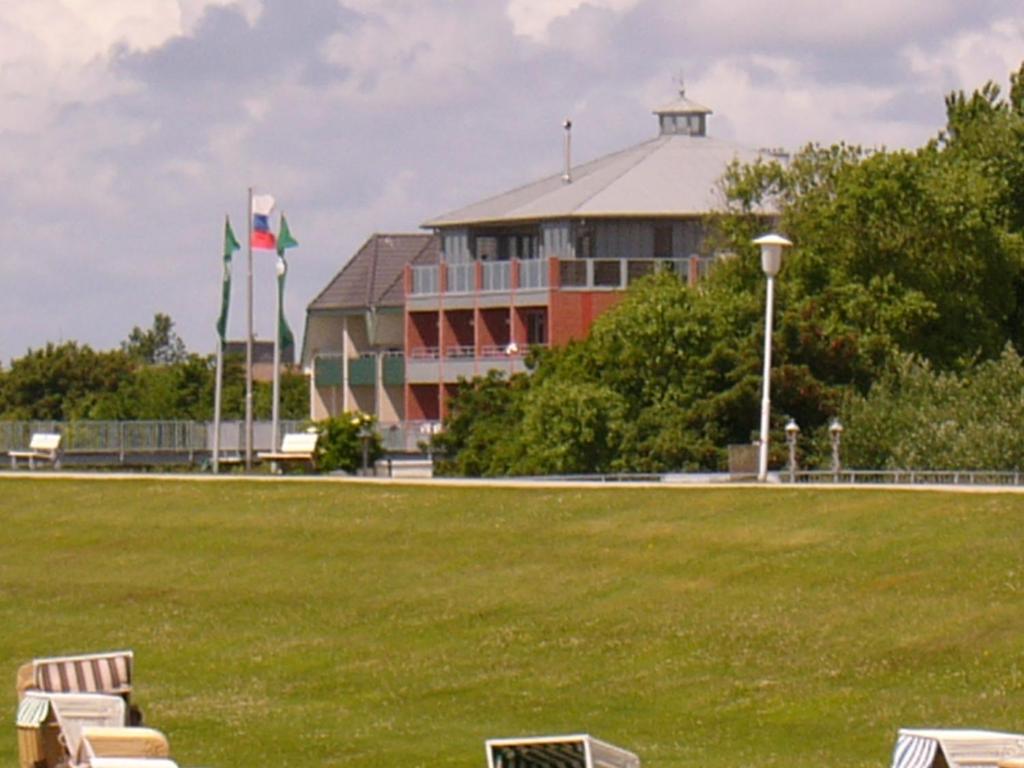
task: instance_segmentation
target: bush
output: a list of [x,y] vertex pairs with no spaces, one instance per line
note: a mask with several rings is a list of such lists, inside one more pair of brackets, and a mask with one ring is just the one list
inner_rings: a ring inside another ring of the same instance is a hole
[[[374,427],[374,418],[369,414],[345,412],[339,416],[316,422],[315,426],[320,436],[317,447],[317,466],[322,472],[341,471],[353,473],[363,467],[363,443],[367,440],[367,465],[371,466],[383,453],[381,438]],[[368,432],[368,438],[361,437]]]

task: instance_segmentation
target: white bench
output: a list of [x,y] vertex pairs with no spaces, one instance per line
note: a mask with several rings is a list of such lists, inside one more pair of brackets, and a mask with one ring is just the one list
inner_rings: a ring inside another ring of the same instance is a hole
[[311,468],[315,468],[316,458],[316,448],[319,434],[315,432],[285,434],[279,451],[261,452],[257,454],[260,460],[273,462],[277,464],[288,463],[308,463]]
[[56,468],[59,467],[60,456],[59,449],[62,435],[55,433],[34,433],[31,438],[28,450],[14,450],[8,451],[12,469],[17,469],[18,459],[26,459],[30,470],[34,469],[36,460],[48,462]]

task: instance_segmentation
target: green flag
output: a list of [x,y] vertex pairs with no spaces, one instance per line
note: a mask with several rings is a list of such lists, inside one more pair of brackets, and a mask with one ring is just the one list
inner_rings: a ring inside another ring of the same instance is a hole
[[286,250],[299,245],[292,235],[288,226],[286,218],[282,213],[280,220],[280,227],[276,246],[279,259],[278,271],[279,313],[278,324],[279,344],[282,350],[290,345],[294,348],[294,337],[285,317],[284,308],[284,289],[287,270],[287,263],[284,256]]
[[241,248],[232,230],[228,217],[226,215],[225,222],[223,253],[222,300],[221,312],[216,326],[222,345],[225,341],[230,298],[231,274],[231,261],[233,253]]
[[286,249],[298,246],[299,244],[293,237],[287,223],[286,217],[282,214],[280,220],[280,227],[276,247],[278,255],[283,257]]

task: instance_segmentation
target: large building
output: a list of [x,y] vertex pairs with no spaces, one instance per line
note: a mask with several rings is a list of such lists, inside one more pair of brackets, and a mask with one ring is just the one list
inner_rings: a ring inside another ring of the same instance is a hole
[[405,421],[404,306],[403,278],[405,266],[436,264],[439,255],[437,238],[429,234],[374,234],[308,306],[302,358],[305,369],[311,374],[310,416],[315,420],[353,411],[375,414],[381,424],[394,425]]
[[715,257],[703,247],[707,214],[724,208],[718,182],[731,161],[752,162],[766,154],[707,136],[709,109],[687,99],[682,91],[677,100],[653,111],[659,124],[656,138],[573,168],[567,161],[563,172],[425,222],[442,243],[439,264],[408,266],[405,285],[406,419],[443,419],[447,400],[454,394],[459,380],[497,368],[512,372],[522,370],[524,354],[533,346],[559,345],[585,336],[596,317],[619,301],[631,282],[656,271],[670,270],[691,283],[701,278]]
[[707,136],[708,109],[680,95],[677,100],[655,110],[658,132],[652,140],[574,167],[567,154],[563,172],[429,220],[423,226],[434,235],[374,236],[309,307],[303,362],[313,373],[311,408],[313,418],[353,409],[375,413],[382,425],[431,423],[442,419],[459,380],[497,369],[511,373],[523,370],[524,357],[531,347],[563,344],[586,336],[595,318],[618,302],[633,280],[666,269],[693,283],[706,273],[715,257],[704,244],[707,215],[724,207],[718,183],[732,161],[751,162],[771,154]]

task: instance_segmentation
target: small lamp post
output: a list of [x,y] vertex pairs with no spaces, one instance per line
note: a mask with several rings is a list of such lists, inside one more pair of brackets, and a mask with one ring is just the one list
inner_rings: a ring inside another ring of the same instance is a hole
[[838,418],[833,418],[829,428],[829,433],[831,438],[832,452],[832,469],[834,482],[838,482],[841,465],[840,458],[840,451],[841,437],[844,429]]
[[777,234],[767,234],[752,241],[761,247],[761,267],[767,278],[766,291],[765,334],[764,353],[763,388],[760,433],[758,480],[762,482],[767,481],[769,436],[771,352],[774,291],[774,280],[781,266],[783,249],[792,245],[791,241]]
[[361,424],[359,429],[358,436],[361,442],[362,454],[362,476],[369,476],[368,468],[369,466],[369,445],[373,432],[369,420],[364,420]]
[[785,431],[789,454],[789,462],[788,466],[790,483],[795,483],[796,478],[795,475],[797,467],[796,456],[797,441],[800,433],[800,428],[793,418],[790,418],[785,427]]

